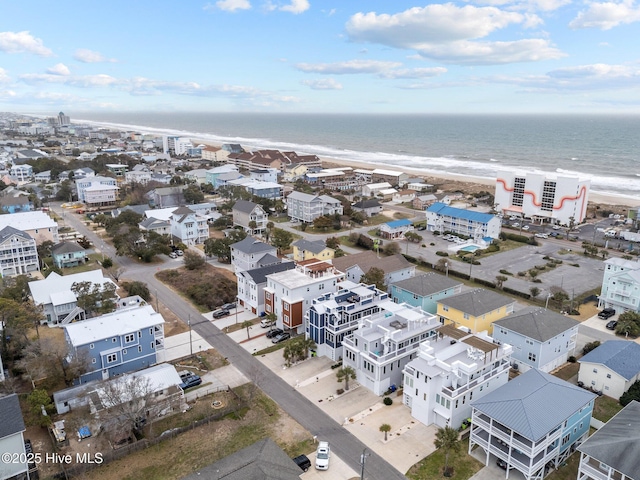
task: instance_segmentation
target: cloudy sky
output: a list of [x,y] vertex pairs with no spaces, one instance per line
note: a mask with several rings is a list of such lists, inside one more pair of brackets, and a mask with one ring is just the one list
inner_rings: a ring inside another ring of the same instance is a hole
[[611,1],[563,0],[473,0],[442,3],[396,0],[226,0],[65,2],[0,0],[0,111],[40,113],[63,110],[76,115],[83,111],[234,111],[406,113],[592,113],[638,113],[640,105],[640,5],[634,0]]

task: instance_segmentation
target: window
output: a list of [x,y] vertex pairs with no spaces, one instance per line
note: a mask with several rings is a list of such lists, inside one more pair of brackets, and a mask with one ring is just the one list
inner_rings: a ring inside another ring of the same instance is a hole
[[125,343],[130,343],[134,341],[135,337],[135,335],[133,334],[127,334],[125,337]]
[[96,363],[96,359],[94,358],[92,358],[92,364],[95,364]]
[[607,374],[606,378],[607,377],[609,380],[611,378],[611,374]]
[[138,331],[138,338],[141,338],[141,331]]
[[123,349],[122,354],[125,355],[127,354],[127,349]]
[[536,354],[532,353],[529,353],[528,358],[531,361],[535,362],[536,360]]
[[142,346],[138,346],[138,352],[141,353],[142,351]]
[[116,343],[117,342],[117,338],[115,337],[112,339],[112,343]]
[[151,342],[150,345],[150,347],[153,351],[154,347],[154,342]]
[[108,354],[107,357],[107,363],[112,363],[116,361],[117,361],[117,354]]
[[94,345],[92,342],[90,345],[90,349],[94,349]]
[[598,371],[595,367],[593,370],[593,373],[598,373]]

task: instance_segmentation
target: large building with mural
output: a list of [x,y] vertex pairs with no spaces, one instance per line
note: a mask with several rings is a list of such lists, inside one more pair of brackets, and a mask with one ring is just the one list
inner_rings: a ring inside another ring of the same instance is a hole
[[513,215],[526,217],[535,222],[546,222],[556,224],[570,225],[573,217],[573,223],[581,223],[586,216],[590,185],[590,181],[568,176],[555,176],[533,173],[518,173],[503,171],[497,171],[495,198],[496,210],[506,215]]

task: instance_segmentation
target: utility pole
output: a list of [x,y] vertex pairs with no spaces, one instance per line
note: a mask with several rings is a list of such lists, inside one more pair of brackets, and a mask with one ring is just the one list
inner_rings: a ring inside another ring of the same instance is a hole
[[370,455],[365,452],[367,452],[367,448],[366,447],[363,451],[363,452],[361,455],[361,469],[360,480],[364,480],[364,470],[365,468],[366,458]]
[[155,292],[156,309],[156,313],[157,311],[159,314],[158,299],[158,291],[156,287]]
[[192,336],[192,332],[190,319],[190,315],[189,313],[188,322],[189,331],[190,347],[190,354],[192,357],[193,353]]

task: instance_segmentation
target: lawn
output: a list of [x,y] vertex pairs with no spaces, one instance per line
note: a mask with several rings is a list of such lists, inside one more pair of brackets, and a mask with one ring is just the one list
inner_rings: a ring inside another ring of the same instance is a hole
[[563,380],[567,381],[577,375],[580,367],[580,364],[576,362],[572,363],[567,363],[560,369],[556,371],[553,375]]
[[454,466],[454,474],[450,477],[443,477],[444,455],[441,450],[437,450],[414,465],[409,470],[406,475],[409,479],[416,480],[433,480],[443,478],[447,478],[451,480],[467,480],[482,468],[483,464],[474,458],[467,454],[469,443],[468,438],[460,442],[460,449],[458,453],[450,453],[449,458],[449,465]]
[[623,408],[618,401],[608,396],[603,395],[596,398],[596,399],[592,416],[597,419],[603,422],[607,422],[614,416]]

